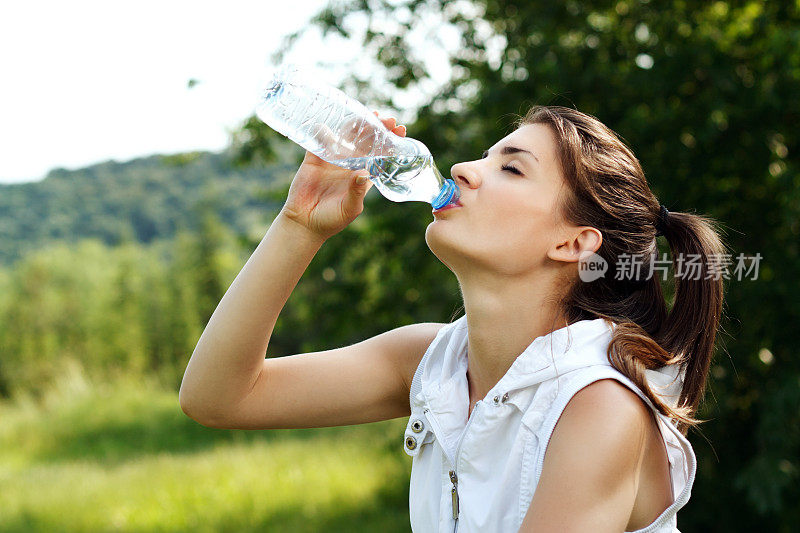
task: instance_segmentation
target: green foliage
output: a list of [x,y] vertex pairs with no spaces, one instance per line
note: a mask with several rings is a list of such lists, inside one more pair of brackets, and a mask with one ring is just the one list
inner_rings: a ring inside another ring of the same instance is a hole
[[27,255],[1,276],[5,289],[0,300],[0,387],[7,396],[25,393],[38,395],[57,379],[67,365],[78,363],[94,380],[112,379],[120,374],[140,376],[152,372],[177,389],[188,359],[208,318],[235,274],[242,259],[234,236],[208,213],[204,223],[205,232],[199,234],[179,233],[175,240],[159,240],[147,245],[131,242],[111,248],[94,239],[80,241],[75,245],[62,243]]

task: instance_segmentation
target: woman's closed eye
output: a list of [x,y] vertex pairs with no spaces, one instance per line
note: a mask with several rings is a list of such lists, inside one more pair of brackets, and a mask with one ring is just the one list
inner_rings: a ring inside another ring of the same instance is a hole
[[[517,175],[523,175],[523,173],[518,169],[517,168],[507,164],[501,166],[501,170],[510,172]],[[489,154],[488,150],[483,152],[481,159],[487,158]]]
[[517,175],[524,175],[521,171],[514,167],[510,165],[501,165],[501,170],[507,171]]

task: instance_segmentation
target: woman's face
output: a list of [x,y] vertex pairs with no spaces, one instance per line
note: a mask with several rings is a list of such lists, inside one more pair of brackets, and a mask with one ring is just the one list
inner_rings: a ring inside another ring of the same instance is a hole
[[532,124],[523,126],[501,140],[484,153],[482,158],[453,165],[451,175],[460,189],[461,206],[434,213],[434,220],[426,229],[426,242],[435,255],[454,272],[464,269],[481,268],[507,275],[516,275],[528,273],[543,266],[547,260],[547,252],[558,240],[564,228],[558,208],[561,196],[567,190],[556,154],[556,139],[548,125]]

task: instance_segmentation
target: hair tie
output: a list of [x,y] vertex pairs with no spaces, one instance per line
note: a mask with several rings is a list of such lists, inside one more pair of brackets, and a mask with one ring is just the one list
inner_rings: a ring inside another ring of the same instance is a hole
[[669,212],[666,207],[662,204],[660,207],[660,211],[657,220],[655,224],[656,232],[656,237],[661,236],[665,234],[664,232],[666,228],[669,214]]

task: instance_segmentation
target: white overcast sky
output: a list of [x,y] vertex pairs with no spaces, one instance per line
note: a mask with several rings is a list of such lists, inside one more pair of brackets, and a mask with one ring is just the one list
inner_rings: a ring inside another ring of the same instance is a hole
[[[326,0],[257,1],[233,0],[212,2],[179,0],[55,1],[29,0],[0,4],[0,182],[38,181],[54,167],[77,168],[108,159],[124,160],[155,153],[173,153],[197,149],[220,150],[228,144],[230,131],[253,111],[270,55],[277,49],[282,37],[306,24],[309,18],[326,4]],[[301,48],[292,58],[296,63],[312,63],[321,50],[312,44]],[[324,47],[328,59],[338,54],[354,53],[343,44]],[[201,82],[191,90],[186,87],[191,77]]]

